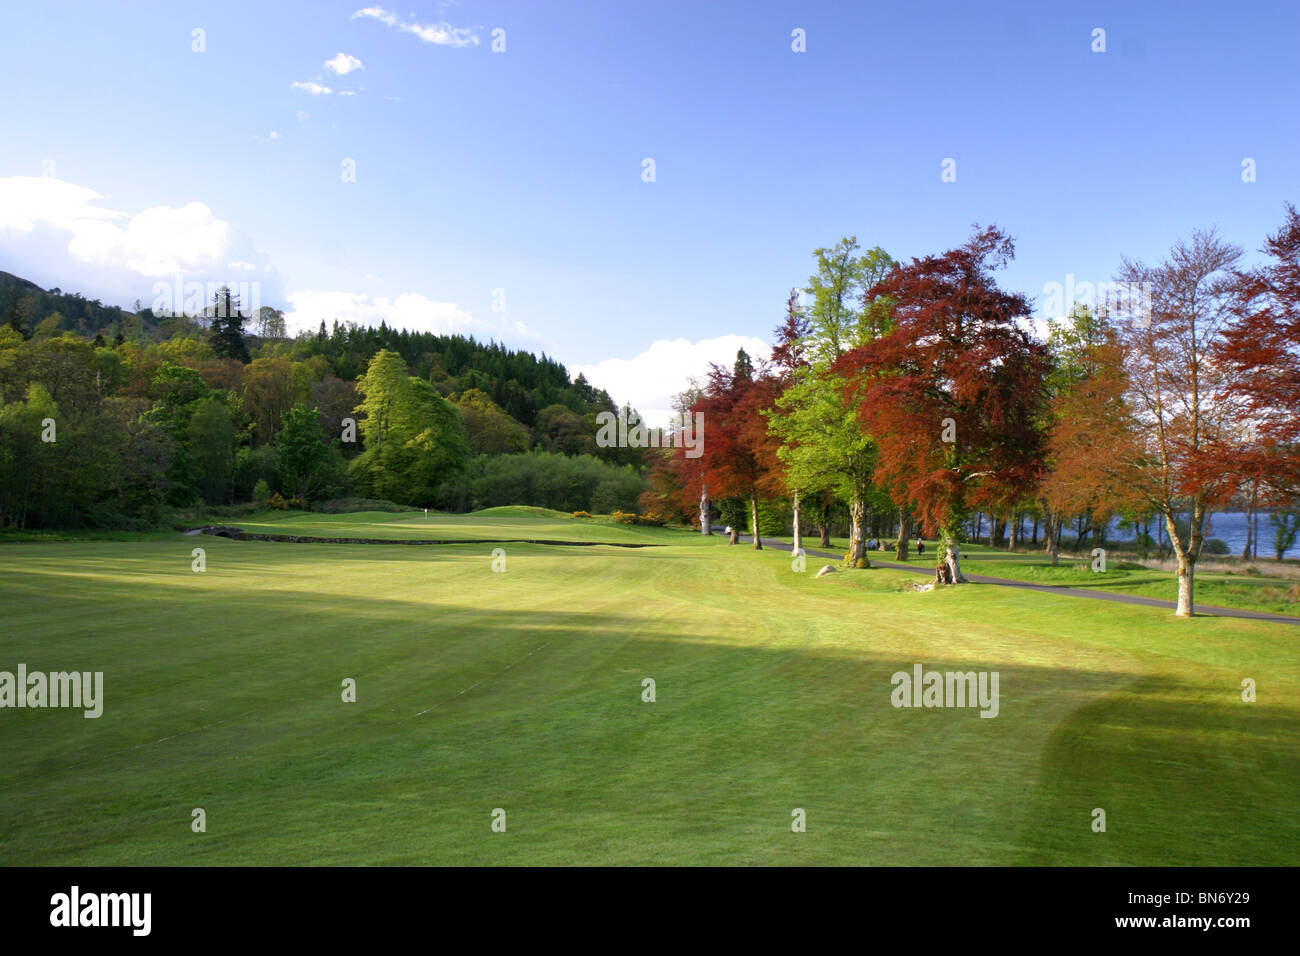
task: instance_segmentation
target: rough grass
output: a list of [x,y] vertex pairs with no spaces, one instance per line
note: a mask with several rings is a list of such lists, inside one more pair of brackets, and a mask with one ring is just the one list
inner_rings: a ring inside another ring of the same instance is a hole
[[[922,594],[898,591],[913,576],[885,570],[792,574],[789,555],[656,529],[570,525],[663,538],[667,547],[644,549],[507,545],[507,571],[494,574],[487,545],[418,548],[238,542],[218,538],[0,545],[0,668],[104,670],[106,705],[99,721],[65,710],[0,710],[0,846],[7,864],[818,864],[1297,864],[1300,856],[1300,654],[1286,625],[1208,618],[1177,620],[1165,611],[975,586]],[[969,709],[893,709],[890,676],[919,662],[932,669],[998,670],[1002,713],[992,721]],[[429,516],[440,532],[490,525],[517,538],[548,536],[557,516]],[[367,535],[381,518],[361,514],[333,527],[338,534]],[[340,681],[357,680],[358,703],[340,702]],[[195,543],[207,550],[207,573],[190,571]],[[207,810],[207,833],[190,832],[192,808]],[[1092,808],[1108,811],[1107,833],[1090,831]],[[491,833],[491,810],[507,810],[507,833]],[[1240,701],[1244,677],[1258,681],[1258,702]],[[807,810],[808,832],[791,833],[793,808]],[[656,680],[657,702],[641,702],[644,677]],[[410,515],[382,515],[397,534]]]

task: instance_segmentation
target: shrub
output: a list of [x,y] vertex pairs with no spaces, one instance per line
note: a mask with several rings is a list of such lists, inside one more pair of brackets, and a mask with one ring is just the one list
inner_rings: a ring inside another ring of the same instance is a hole
[[782,500],[775,502],[760,502],[758,508],[758,520],[760,533],[765,536],[781,536],[787,534],[791,530],[792,520],[790,506]]
[[278,491],[266,502],[270,507],[282,510],[288,510],[289,504]]
[[574,511],[572,515],[573,518],[577,518],[588,519],[592,517],[592,515],[586,511]]
[[666,523],[667,517],[657,512],[652,512],[642,515],[616,510],[611,513],[615,520],[625,524],[651,526],[661,526]]
[[326,513],[371,512],[387,512],[391,513],[408,512],[418,512],[423,509],[414,506],[400,505],[388,500],[364,498],[338,498],[316,503],[312,508],[313,512]]
[[1230,551],[1228,544],[1221,539],[1215,538],[1211,538],[1206,541],[1203,548],[1204,553],[1215,555],[1228,555]]
[[[467,487],[463,489],[444,488],[442,492],[447,504],[458,504],[468,493],[468,505],[475,510],[498,506],[529,505],[570,513],[577,510],[606,514],[618,509],[626,510],[635,509],[639,495],[646,489],[646,481],[629,465],[618,467],[586,454],[573,456],[537,451],[516,455],[480,456],[473,461],[466,477]],[[453,502],[451,493],[454,489],[462,492]]]
[[269,486],[266,479],[262,478],[257,480],[252,492],[252,500],[257,503],[264,503],[270,498],[271,494]]

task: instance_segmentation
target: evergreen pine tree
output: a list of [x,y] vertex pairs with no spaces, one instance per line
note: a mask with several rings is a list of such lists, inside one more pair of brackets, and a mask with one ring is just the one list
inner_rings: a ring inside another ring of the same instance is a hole
[[211,323],[211,343],[216,354],[221,357],[238,359],[242,364],[248,364],[251,360],[243,336],[243,326],[245,319],[241,312],[241,307],[238,297],[231,293],[228,287],[224,286],[214,294],[213,316]]

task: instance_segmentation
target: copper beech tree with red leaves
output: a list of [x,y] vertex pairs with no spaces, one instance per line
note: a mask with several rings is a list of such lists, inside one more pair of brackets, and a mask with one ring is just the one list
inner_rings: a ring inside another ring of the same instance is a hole
[[748,501],[754,533],[753,548],[763,549],[758,530],[758,503],[772,487],[775,451],[762,410],[771,407],[776,395],[776,385],[766,362],[761,360],[756,367],[742,349],[732,370],[711,363],[703,396],[692,407],[691,412],[703,414],[706,438],[700,458],[676,458],[683,475],[683,495],[698,498],[706,487],[710,498],[738,497]]
[[1095,316],[1086,308],[1075,308],[1071,327],[1055,326],[1048,345],[1057,344],[1047,410],[1047,471],[1038,493],[1048,515],[1047,551],[1057,565],[1061,514],[1086,515],[1099,526],[1104,527],[1114,512],[1139,513],[1146,504],[1136,470],[1144,454],[1132,431],[1132,414],[1125,397],[1129,384],[1123,368],[1124,355],[1117,329],[1103,316]]
[[959,548],[961,528],[978,493],[988,499],[1010,499],[1040,481],[1044,440],[1038,424],[1050,358],[1044,346],[1034,341],[1022,325],[1031,315],[1026,297],[999,289],[991,274],[1014,257],[1013,242],[996,226],[978,230],[964,246],[896,267],[867,294],[894,302],[893,331],[845,354],[833,368],[848,375],[847,391],[857,403],[861,425],[879,444],[878,478],[901,506],[912,502],[927,525],[938,530],[942,543],[937,556],[936,583],[963,582]]
[[1247,416],[1254,428],[1246,449],[1217,446],[1213,457],[1259,481],[1265,505],[1293,506],[1300,498],[1300,213],[1289,203],[1284,227],[1267,239],[1262,251],[1273,260],[1258,268],[1239,272],[1238,321],[1225,335],[1218,358],[1233,370],[1231,393],[1244,402]]

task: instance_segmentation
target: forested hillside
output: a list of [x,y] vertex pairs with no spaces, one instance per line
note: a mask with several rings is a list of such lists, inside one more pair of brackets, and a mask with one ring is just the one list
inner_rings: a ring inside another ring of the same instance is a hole
[[280,312],[263,307],[256,316],[241,316],[237,299],[222,291],[201,315],[156,315],[146,308],[132,312],[0,274],[0,523],[9,527],[75,526],[146,527],[165,522],[174,509],[267,502],[303,508],[342,498],[378,499],[404,505],[460,510],[509,502],[576,510],[633,510],[645,487],[642,449],[598,448],[596,415],[618,409],[610,396],[552,359],[461,336],[340,325],[289,338]]

